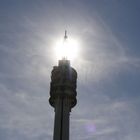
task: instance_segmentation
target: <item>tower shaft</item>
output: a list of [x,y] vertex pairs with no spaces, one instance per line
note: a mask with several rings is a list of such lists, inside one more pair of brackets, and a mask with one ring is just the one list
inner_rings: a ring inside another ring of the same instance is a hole
[[54,135],[53,140],[69,140],[69,116],[70,110],[69,99],[57,99],[56,104],[55,110],[55,114],[54,129]]

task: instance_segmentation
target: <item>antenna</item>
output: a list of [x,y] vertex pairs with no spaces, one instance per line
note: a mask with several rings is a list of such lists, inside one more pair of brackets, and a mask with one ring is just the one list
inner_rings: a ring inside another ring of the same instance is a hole
[[67,34],[67,30],[65,30],[65,34],[64,39],[65,41],[68,37]]
[[[65,50],[66,51],[66,42],[68,37],[67,34],[67,30],[65,30],[64,36],[63,45],[65,48],[63,48],[64,50],[63,50],[66,54]],[[67,60],[67,56],[63,56],[62,59],[63,60]],[[65,53],[64,55],[66,55]]]

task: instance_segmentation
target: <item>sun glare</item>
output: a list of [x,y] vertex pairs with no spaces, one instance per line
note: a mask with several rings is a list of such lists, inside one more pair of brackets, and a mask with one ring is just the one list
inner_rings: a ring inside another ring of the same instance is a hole
[[68,38],[67,40],[63,40],[62,38],[62,40],[58,40],[55,45],[55,50],[56,56],[58,60],[63,59],[73,60],[73,59],[77,57],[78,53],[79,47],[78,41],[74,40],[75,39],[70,39]]

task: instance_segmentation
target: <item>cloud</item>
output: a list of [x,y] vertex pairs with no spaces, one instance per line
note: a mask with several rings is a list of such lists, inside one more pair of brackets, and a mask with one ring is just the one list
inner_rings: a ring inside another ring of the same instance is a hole
[[[135,120],[137,120],[138,115],[134,109],[135,103],[139,101],[139,99],[135,99],[132,101],[115,101],[111,100],[105,103],[99,102],[96,104],[95,104],[89,101],[85,100],[86,103],[85,106],[80,105],[78,108],[83,108],[81,109],[75,109],[77,110],[72,113],[71,127],[71,131],[72,139],[76,138],[79,139],[89,139],[93,138],[98,139],[102,139],[102,135],[106,140],[109,136],[110,138],[113,137],[114,139],[118,139],[116,138],[121,137],[126,138],[126,134],[131,137],[132,133],[135,132],[135,135],[138,136],[139,134],[137,130],[136,126],[139,126]],[[93,104],[94,104],[94,108],[93,105]]]
[[[0,128],[1,130],[5,130],[12,133],[8,135],[17,135],[15,134],[21,135],[19,134],[24,135],[29,138],[36,138],[44,135],[45,133],[45,137],[52,136],[52,129],[53,125],[49,123],[48,122],[48,121],[53,120],[53,113],[49,105],[48,104],[48,99],[45,94],[44,94],[40,96],[36,96],[28,91],[19,91],[19,90],[15,93],[9,90],[8,89],[8,88],[1,84],[0,86],[1,94],[0,105],[1,103],[0,109],[2,114],[0,117]],[[47,134],[46,136],[46,132],[47,130]]]

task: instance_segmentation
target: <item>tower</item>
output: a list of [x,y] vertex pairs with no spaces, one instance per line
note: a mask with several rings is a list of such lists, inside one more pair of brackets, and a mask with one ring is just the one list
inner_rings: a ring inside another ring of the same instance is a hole
[[[76,97],[77,93],[76,91],[77,83],[77,73],[75,69],[70,66],[70,60],[67,60],[66,57],[63,57],[62,60],[59,60],[58,65],[59,66],[54,66],[52,71],[51,74],[50,93],[50,97],[49,101],[50,105],[54,107],[55,112],[54,129],[54,133],[53,140],[69,140],[69,116],[72,108],[76,105],[77,101]],[[67,39],[66,33],[65,31],[65,35],[64,39]]]

